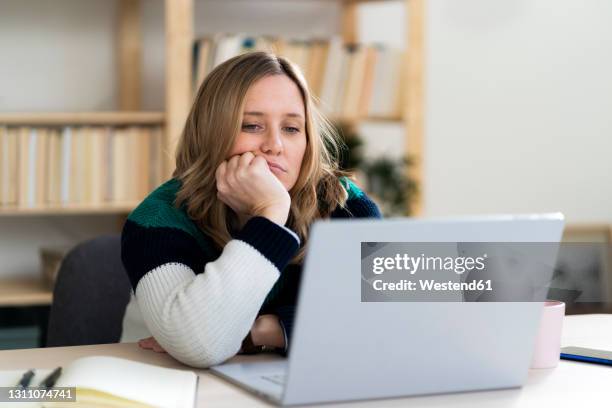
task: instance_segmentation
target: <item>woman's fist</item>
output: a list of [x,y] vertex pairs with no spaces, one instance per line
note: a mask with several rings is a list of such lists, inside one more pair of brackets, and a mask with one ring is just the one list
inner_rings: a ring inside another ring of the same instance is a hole
[[290,207],[291,200],[288,192],[283,185],[271,171],[265,158],[261,156],[256,156],[251,152],[247,152],[241,155],[234,156],[220,164],[216,171],[217,197],[237,213],[252,216],[263,216],[281,225],[286,223]]

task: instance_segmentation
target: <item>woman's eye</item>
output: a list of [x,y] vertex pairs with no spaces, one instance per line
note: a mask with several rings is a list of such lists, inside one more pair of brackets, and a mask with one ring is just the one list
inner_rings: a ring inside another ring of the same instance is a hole
[[242,127],[243,130],[250,131],[255,131],[259,130],[260,126],[256,124],[243,124]]
[[299,128],[293,127],[285,127],[285,130],[290,133],[297,133],[301,130]]

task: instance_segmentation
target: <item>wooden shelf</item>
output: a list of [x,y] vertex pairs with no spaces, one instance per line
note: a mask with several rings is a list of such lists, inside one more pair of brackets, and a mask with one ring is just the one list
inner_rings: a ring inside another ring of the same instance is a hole
[[139,203],[107,203],[98,205],[86,204],[75,204],[60,206],[28,207],[10,206],[0,206],[0,217],[12,216],[63,215],[73,215],[88,214],[92,215],[117,214],[126,214],[132,211]]
[[31,306],[50,305],[52,301],[52,290],[45,285],[41,279],[31,278],[8,278],[4,279],[0,279],[0,307]]
[[162,125],[165,121],[165,116],[164,112],[147,112],[127,111],[125,112],[77,112],[69,113],[65,112],[33,113],[0,113],[0,125],[102,125]]

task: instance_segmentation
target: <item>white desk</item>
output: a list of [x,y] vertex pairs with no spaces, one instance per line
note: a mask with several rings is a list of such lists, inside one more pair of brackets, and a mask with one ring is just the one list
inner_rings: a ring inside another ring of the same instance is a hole
[[[526,385],[521,388],[481,392],[469,392],[452,394],[357,402],[341,405],[355,407],[538,407],[599,407],[612,406],[612,367],[562,360],[556,369],[531,370]],[[135,343],[55,348],[51,349],[31,349],[0,351],[0,369],[13,369],[34,367],[47,368],[64,365],[77,358],[92,355],[108,355],[131,359],[167,367],[186,368],[165,354],[160,354],[139,349]],[[605,349],[612,349],[612,315],[595,315],[565,316],[562,346],[572,345]],[[198,407],[255,407],[270,405],[243,390],[212,375],[206,370],[198,370],[199,377],[198,398]],[[257,360],[275,358],[274,356],[260,355],[256,356],[237,356],[235,360]]]

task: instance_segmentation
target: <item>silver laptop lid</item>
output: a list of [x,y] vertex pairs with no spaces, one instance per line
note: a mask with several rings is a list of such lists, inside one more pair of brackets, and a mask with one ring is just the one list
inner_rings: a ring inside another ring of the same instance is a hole
[[326,221],[317,222],[311,230],[310,242],[301,284],[298,310],[289,359],[289,371],[283,398],[283,404],[295,404],[362,399],[521,386],[526,377],[542,305],[536,302],[476,303],[444,302],[394,302],[370,303],[361,301],[360,256],[361,242],[559,242],[562,233],[564,217],[560,214],[486,217],[467,217],[459,219],[415,220],[405,219]]

